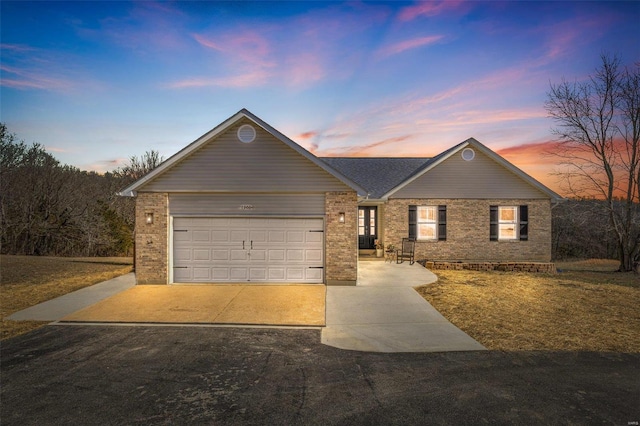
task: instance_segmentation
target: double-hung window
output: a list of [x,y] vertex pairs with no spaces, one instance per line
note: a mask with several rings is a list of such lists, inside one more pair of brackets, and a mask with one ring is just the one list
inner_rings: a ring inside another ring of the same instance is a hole
[[528,209],[525,204],[520,206],[491,206],[490,211],[490,239],[494,241],[513,241],[517,240],[524,241],[528,239]]
[[446,240],[446,205],[432,206],[423,206],[409,205],[409,237],[418,241],[442,241]]
[[417,206],[417,240],[437,240],[437,206]]

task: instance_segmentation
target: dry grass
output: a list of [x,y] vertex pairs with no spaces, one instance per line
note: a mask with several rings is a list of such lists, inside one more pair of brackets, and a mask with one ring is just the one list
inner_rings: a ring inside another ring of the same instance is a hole
[[20,256],[2,256],[0,258],[0,338],[5,339],[37,328],[47,322],[25,321],[12,321],[4,319],[15,312],[82,288],[131,272],[132,268],[132,258],[71,258]]
[[592,260],[558,264],[559,274],[541,274],[498,272],[452,271],[434,271],[440,279],[436,283],[418,288],[418,292],[441,313],[453,323],[489,349],[511,351],[530,350],[604,351],[627,352],[640,352],[640,277],[636,274],[614,272],[618,263],[610,261]]

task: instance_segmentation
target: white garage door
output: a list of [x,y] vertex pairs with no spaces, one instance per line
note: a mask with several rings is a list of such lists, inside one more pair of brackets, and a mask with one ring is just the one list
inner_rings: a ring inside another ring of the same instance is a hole
[[173,283],[200,282],[277,282],[322,283],[324,259],[323,219],[224,218],[173,218]]

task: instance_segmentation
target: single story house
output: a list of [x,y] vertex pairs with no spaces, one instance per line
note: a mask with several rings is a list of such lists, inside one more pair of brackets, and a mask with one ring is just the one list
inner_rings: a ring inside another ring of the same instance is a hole
[[432,158],[320,158],[306,150],[247,110],[243,109],[164,162],[157,168],[122,191],[119,195],[136,196],[135,260],[137,283],[158,284],[203,282],[273,282],[324,283],[328,285],[354,285],[357,279],[359,250],[371,249],[376,239],[399,247],[403,238],[415,238],[416,259],[441,261],[551,262],[551,208],[561,197],[474,139],[469,139]]

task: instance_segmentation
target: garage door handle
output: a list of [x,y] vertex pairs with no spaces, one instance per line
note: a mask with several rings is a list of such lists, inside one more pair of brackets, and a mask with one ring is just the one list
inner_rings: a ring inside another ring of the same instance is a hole
[[245,248],[245,242],[244,239],[242,243],[243,245],[242,249],[244,250]]
[[253,242],[251,239],[250,244],[250,248],[252,251],[253,247]]
[[317,266],[313,267],[309,267],[309,269],[324,269],[324,267],[320,266]]

